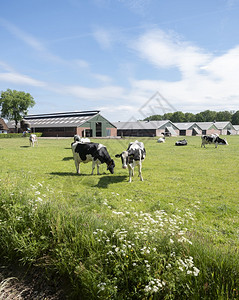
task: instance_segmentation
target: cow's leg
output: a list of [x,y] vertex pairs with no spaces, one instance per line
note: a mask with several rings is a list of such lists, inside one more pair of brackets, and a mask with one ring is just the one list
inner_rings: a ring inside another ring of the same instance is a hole
[[129,182],[132,182],[133,171],[133,167],[129,165],[128,164],[129,176]]
[[139,176],[141,181],[143,181],[142,172],[142,167],[141,162],[138,166],[139,172]]
[[93,160],[92,161],[92,171],[91,175],[93,175],[93,174],[95,167],[96,162]]
[[80,174],[80,164],[76,159],[75,161],[75,165],[77,174]]
[[217,148],[218,144],[219,143],[215,143],[215,148]]
[[97,164],[97,175],[100,175],[99,168],[99,164]]

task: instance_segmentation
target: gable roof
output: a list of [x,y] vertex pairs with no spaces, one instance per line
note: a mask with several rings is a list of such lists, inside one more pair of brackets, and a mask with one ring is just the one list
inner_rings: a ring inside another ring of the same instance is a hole
[[229,127],[230,129],[234,129],[234,128],[230,121],[224,121],[220,122],[215,122],[214,125],[219,129],[227,129]]
[[199,127],[201,130],[207,130],[213,127],[216,129],[216,128],[213,122],[196,122],[196,123]]
[[186,130],[195,128],[199,128],[199,127],[196,122],[184,122],[180,123],[172,123],[180,130]]
[[8,130],[8,127],[4,120],[1,118],[0,119],[0,130]]
[[[24,120],[28,121],[30,124],[32,128],[37,128],[56,127],[54,128],[61,127],[79,127],[83,124],[91,119],[97,115],[99,115],[99,111],[78,111],[74,112],[70,112],[52,113],[47,114],[29,115],[24,117]],[[15,121],[11,121],[7,124],[9,124],[9,128],[14,128],[15,124]]]
[[168,120],[164,120],[162,121],[145,121],[127,122],[113,122],[113,125],[117,127],[117,129],[122,130],[141,130],[139,129],[146,130],[158,129],[163,126],[164,126],[169,123],[173,125],[174,124],[170,121]]

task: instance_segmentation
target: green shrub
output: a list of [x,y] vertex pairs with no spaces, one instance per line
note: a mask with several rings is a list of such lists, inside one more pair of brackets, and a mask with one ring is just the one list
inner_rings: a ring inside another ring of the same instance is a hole
[[[5,138],[19,138],[23,137],[23,134],[21,133],[11,133],[3,134],[4,133],[0,134],[0,139]],[[36,134],[37,137],[41,137],[42,135],[42,133],[37,133],[39,132],[33,134]],[[29,137],[31,133],[27,133],[25,136],[25,137]]]

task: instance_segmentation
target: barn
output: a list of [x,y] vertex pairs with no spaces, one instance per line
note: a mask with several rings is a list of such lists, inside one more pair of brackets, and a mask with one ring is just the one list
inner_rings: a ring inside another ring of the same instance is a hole
[[185,123],[174,123],[174,125],[178,128],[180,137],[181,136],[194,136],[199,135],[201,134],[201,130],[199,126],[194,122],[187,122]]
[[226,121],[222,122],[215,122],[214,124],[218,130],[219,130],[221,135],[233,135],[237,133],[237,131],[231,123],[232,122]]
[[[83,137],[111,137],[117,135],[117,128],[110,122],[100,114],[100,111],[78,111],[74,112],[68,112],[54,113],[33,115],[29,115],[24,117],[24,121],[30,125],[32,132],[41,132],[43,137],[71,137],[77,134]],[[14,132],[14,121],[10,121],[8,125],[11,131]]]
[[214,122],[196,122],[197,126],[201,129],[202,135],[216,134],[220,134],[220,132],[216,126],[215,126]]
[[162,136],[162,134],[169,136],[173,135],[177,135],[176,131],[177,129],[172,122],[168,120],[163,120],[165,121],[147,121],[125,122],[117,122],[113,123],[117,128],[117,135],[122,137],[125,136],[143,137],[147,137]]
[[4,134],[8,133],[8,129],[9,131],[8,127],[5,122],[1,117],[0,119],[0,133],[6,133]]

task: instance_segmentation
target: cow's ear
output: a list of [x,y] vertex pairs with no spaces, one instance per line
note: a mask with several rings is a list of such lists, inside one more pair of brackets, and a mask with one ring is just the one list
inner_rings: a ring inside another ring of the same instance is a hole
[[121,154],[116,154],[115,157],[117,158],[121,157]]

